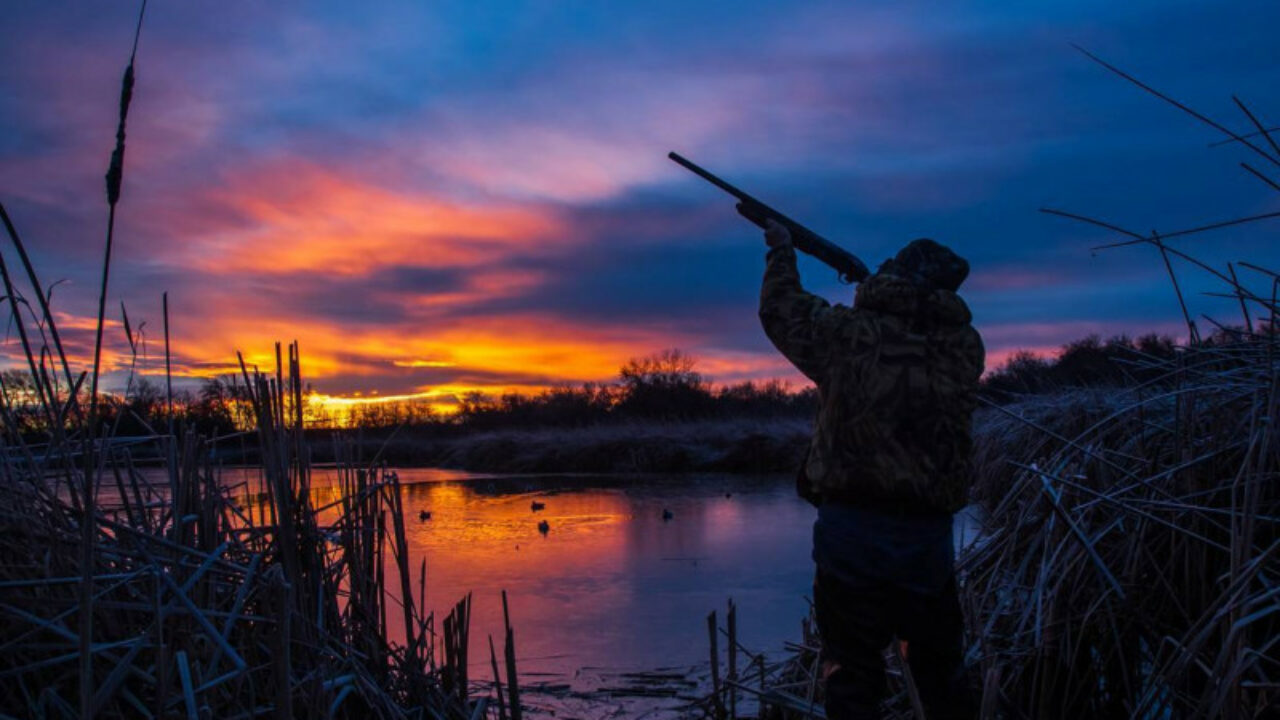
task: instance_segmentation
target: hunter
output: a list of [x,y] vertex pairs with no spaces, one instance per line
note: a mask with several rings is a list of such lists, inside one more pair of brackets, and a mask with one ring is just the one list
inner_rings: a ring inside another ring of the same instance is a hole
[[968,263],[944,246],[928,239],[914,240],[858,285],[853,306],[834,305],[802,289],[789,231],[778,223],[769,223],[765,235],[768,248],[759,312],[764,331],[778,350],[818,387],[819,407],[814,435],[797,480],[797,491],[819,509],[813,536],[815,610],[821,639],[827,715],[832,720],[876,718],[887,691],[884,654],[891,642],[901,640],[928,719],[973,718],[977,711],[963,661],[963,621],[956,591],[952,516],[966,504],[971,480],[972,419],[978,381],[984,366],[984,348],[968,308],[956,292],[968,274]]

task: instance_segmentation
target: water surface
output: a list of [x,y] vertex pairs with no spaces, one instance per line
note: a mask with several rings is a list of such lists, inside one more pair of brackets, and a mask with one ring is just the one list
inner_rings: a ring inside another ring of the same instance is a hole
[[[812,572],[809,550],[814,510],[796,496],[789,478],[750,479],[726,476],[664,477],[479,477],[434,470],[401,470],[413,566],[427,559],[427,602],[440,618],[465,592],[473,593],[472,658],[488,658],[487,635],[492,634],[499,649],[502,637],[501,590],[508,591],[522,673],[571,673],[582,667],[638,669],[699,663],[707,658],[706,614],[714,609],[722,613],[729,597],[737,603],[741,639],[749,648],[776,650],[799,636],[800,620],[807,614]],[[430,521],[417,519],[422,510],[431,512]],[[547,521],[549,532],[540,533],[538,522]],[[533,512],[534,501],[546,506]]]
[[[474,678],[489,678],[489,635],[501,654],[503,631],[501,592],[507,590],[521,676],[555,675],[571,678],[581,669],[643,670],[705,663],[709,654],[705,616],[715,609],[723,626],[727,600],[737,604],[740,643],[753,651],[777,652],[800,637],[800,623],[807,615],[812,580],[811,537],[816,510],[795,495],[793,478],[720,475],[568,476],[496,476],[437,469],[400,469],[414,592],[421,562],[427,560],[426,603],[435,612],[437,630],[456,601],[472,593],[470,661]],[[333,471],[315,470],[313,478],[314,501],[325,505],[337,499]],[[223,482],[233,485],[258,477],[256,469],[223,472]],[[957,522],[958,546],[971,538],[973,522]],[[393,562],[388,561],[388,589],[398,594],[399,582]]]

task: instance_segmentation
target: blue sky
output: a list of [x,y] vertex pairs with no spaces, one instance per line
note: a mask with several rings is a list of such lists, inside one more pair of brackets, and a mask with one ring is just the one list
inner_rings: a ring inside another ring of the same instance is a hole
[[[1265,121],[1280,125],[1280,55],[1273,47],[1280,5],[1260,2],[796,3],[473,3],[155,3],[148,8],[138,59],[110,303],[158,338],[160,292],[170,292],[179,371],[196,377],[226,370],[237,348],[265,362],[274,340],[300,340],[311,380],[325,393],[452,396],[467,389],[528,391],[551,383],[609,379],[628,357],[680,346],[717,382],[778,376],[802,382],[769,347],[754,314],[764,248],[758,232],[735,215],[729,199],[665,159],[674,148],[876,265],[914,237],[931,236],[970,258],[974,272],[965,290],[994,364],[1018,347],[1044,351],[1088,333],[1180,332],[1181,318],[1163,264],[1147,246],[1091,253],[1109,234],[1036,212],[1043,205],[1091,215],[1146,233],[1280,209],[1280,195],[1238,167],[1243,160],[1280,177],[1280,169],[1236,145],[1210,147],[1220,135],[1111,74],[1070,47],[1075,42],[1242,133],[1251,127],[1230,99],[1237,94]],[[61,280],[54,300],[75,347],[86,347],[106,219],[102,177],[114,137],[116,102],[137,15],[135,5],[19,1],[0,30],[0,197],[21,229],[46,281]],[[1277,220],[1172,243],[1217,267],[1238,259],[1278,268]],[[1201,294],[1221,289],[1202,273],[1178,264],[1194,312],[1237,323],[1235,304]],[[806,284],[833,301],[848,302],[852,292],[816,261],[802,262]],[[126,364],[118,328],[108,358],[117,371]]]

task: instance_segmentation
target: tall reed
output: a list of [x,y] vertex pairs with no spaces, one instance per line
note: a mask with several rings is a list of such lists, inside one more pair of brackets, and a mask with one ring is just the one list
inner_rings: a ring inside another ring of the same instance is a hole
[[[436,649],[433,617],[423,609],[425,567],[411,568],[398,476],[379,464],[344,456],[337,469],[337,500],[318,505],[299,411],[302,379],[295,345],[271,375],[244,368],[264,461],[259,478],[230,486],[210,460],[214,440],[187,433],[151,437],[151,443],[172,443],[171,463],[160,472],[145,472],[132,462],[137,437],[128,445],[113,444],[109,435],[96,445],[108,485],[95,497],[92,516],[74,502],[81,464],[60,462],[80,449],[76,440],[38,441],[9,426],[3,440],[5,493],[0,494],[0,544],[7,559],[0,571],[0,712],[15,716],[74,717],[86,715],[76,701],[82,691],[90,696],[87,715],[110,717],[212,716],[407,717],[469,718],[483,712],[488,698],[474,699],[463,669]],[[82,523],[90,525],[93,634],[88,643],[92,685],[78,669]],[[467,643],[467,617],[449,617],[455,643]],[[89,431],[72,423],[69,437]]]
[[[134,84],[137,33],[123,84],[116,144],[106,179],[110,212],[91,370],[74,374],[44,287],[40,284],[15,223],[1,204],[0,219],[26,271],[28,287],[22,289],[0,253],[0,272],[12,326],[16,328],[29,375],[29,394],[0,380],[0,680],[0,715],[24,717],[291,717],[476,718],[485,715],[488,697],[475,698],[457,659],[437,652],[433,616],[424,610],[425,561],[420,568],[415,594],[398,476],[375,459],[363,462],[342,440],[337,442],[337,501],[317,504],[308,447],[303,434],[301,360],[295,343],[285,357],[277,344],[274,373],[240,368],[263,464],[257,479],[229,485],[211,458],[220,438],[204,437],[173,421],[166,293],[165,300],[167,427],[142,437],[118,438],[100,406],[112,400],[99,392],[114,222],[123,176],[125,125]],[[161,471],[145,472],[134,461],[138,448],[166,460]],[[451,638],[465,648],[469,625],[466,615],[450,617]],[[126,316],[126,332],[136,360],[137,343]]]

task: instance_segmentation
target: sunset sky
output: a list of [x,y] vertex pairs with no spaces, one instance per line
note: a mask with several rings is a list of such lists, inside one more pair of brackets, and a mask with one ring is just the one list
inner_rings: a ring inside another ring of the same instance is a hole
[[[301,341],[305,373],[322,393],[388,396],[430,393],[443,402],[462,390],[532,390],[556,383],[609,380],[627,358],[675,346],[716,382],[775,377],[803,382],[768,345],[755,314],[764,247],[759,232],[736,215],[729,198],[665,159],[677,149],[875,265],[913,237],[932,236],[969,258],[974,272],[964,289],[994,365],[1018,347],[1045,351],[1086,334],[1185,333],[1164,265],[1147,246],[1090,253],[1091,246],[1120,238],[1036,212],[1043,205],[1091,215],[1143,232],[1167,232],[1227,218],[1280,210],[1280,195],[1238,167],[1242,160],[1280,177],[1239,145],[1212,145],[1223,137],[1094,64],[1069,45],[1077,43],[1242,133],[1252,128],[1230,99],[1236,93],[1269,125],[1280,125],[1280,3],[1160,0],[999,3],[607,2],[154,2],[142,30],[109,297],[111,381],[123,378],[121,301],[135,326],[145,321],[149,372],[162,367],[161,292],[170,292],[175,362],[182,375],[205,376],[230,370],[236,349],[265,364],[275,341]],[[0,195],[53,292],[64,330],[82,363],[89,356],[107,214],[102,178],[114,140],[120,77],[128,60],[136,3],[9,2],[0,31]],[[1170,243],[1217,266],[1239,260],[1280,268],[1280,219]],[[1178,263],[1193,312],[1237,323],[1238,310],[1204,274]],[[852,292],[815,260],[801,261],[807,286],[834,301],[850,302]],[[1243,277],[1269,293],[1260,275]]]

